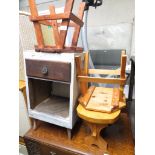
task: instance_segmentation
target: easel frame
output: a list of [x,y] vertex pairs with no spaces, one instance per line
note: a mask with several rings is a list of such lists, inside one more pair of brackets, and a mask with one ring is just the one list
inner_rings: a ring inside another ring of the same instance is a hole
[[[35,45],[35,50],[38,52],[42,51],[40,52],[59,53],[68,53],[79,52],[83,52],[83,48],[79,47],[77,47],[78,40],[80,32],[80,30],[84,23],[83,24],[82,18],[83,20],[84,11],[86,4],[85,2],[81,2],[79,8],[78,14],[76,17],[72,12],[74,0],[66,0],[65,8],[64,9],[64,13],[62,13],[56,14],[54,5],[50,5],[49,8],[50,14],[48,15],[39,15],[38,12],[36,5],[35,0],[29,0],[30,12],[31,12],[30,19],[33,23],[35,31],[36,37],[36,38],[38,45]],[[55,42],[55,46],[45,45],[41,28],[41,24],[48,26],[52,26],[54,35]],[[74,27],[75,29],[73,35],[71,46],[67,47],[65,45],[66,38],[69,26],[70,27]],[[61,24],[57,22],[57,20],[62,20]],[[59,30],[60,28],[60,32]]]

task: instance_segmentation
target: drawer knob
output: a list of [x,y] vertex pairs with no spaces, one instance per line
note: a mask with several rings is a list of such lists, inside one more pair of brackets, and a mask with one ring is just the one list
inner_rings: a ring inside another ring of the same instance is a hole
[[44,66],[41,71],[42,74],[47,75],[48,74],[48,70],[47,66]]

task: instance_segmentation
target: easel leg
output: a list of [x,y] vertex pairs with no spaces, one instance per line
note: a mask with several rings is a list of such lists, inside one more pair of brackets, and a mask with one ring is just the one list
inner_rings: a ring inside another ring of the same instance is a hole
[[87,144],[91,146],[95,145],[97,147],[105,152],[106,150],[107,152],[107,143],[100,135],[100,131],[108,125],[102,124],[95,124],[86,122],[86,123],[89,127],[91,131],[91,135],[87,136],[85,139],[86,144]]

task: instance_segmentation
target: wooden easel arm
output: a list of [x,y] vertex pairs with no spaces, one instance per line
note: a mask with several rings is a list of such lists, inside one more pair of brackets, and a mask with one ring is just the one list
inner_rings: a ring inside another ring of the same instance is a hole
[[70,19],[75,23],[81,26],[83,26],[84,23],[82,23],[84,22],[72,13],[70,15]]
[[94,77],[82,76],[78,76],[78,80],[81,82],[89,82],[102,83],[115,84],[119,84],[124,85],[126,80],[126,78],[122,79],[110,78],[102,78]]
[[120,69],[115,70],[111,70],[97,69],[89,69],[88,72],[90,74],[99,74],[112,75],[120,75]]
[[78,18],[78,17],[71,13],[58,13],[60,14],[45,15],[39,16],[35,16],[35,17],[31,15],[29,17],[32,22],[38,21],[51,20],[68,19],[70,19],[75,23],[81,26],[83,26],[84,22],[83,24],[83,21]]
[[[39,21],[39,23],[47,26],[52,26],[52,23],[50,21],[46,20],[41,20],[43,21]],[[69,27],[74,27],[78,24],[71,22],[70,22],[69,25]],[[62,24],[61,23],[57,23],[58,27],[62,26]]]
[[35,22],[36,21],[49,20],[54,20],[65,19],[69,19],[70,17],[70,13],[61,13],[57,14],[47,15],[35,16],[31,16],[33,15],[29,16],[29,17],[31,21]]

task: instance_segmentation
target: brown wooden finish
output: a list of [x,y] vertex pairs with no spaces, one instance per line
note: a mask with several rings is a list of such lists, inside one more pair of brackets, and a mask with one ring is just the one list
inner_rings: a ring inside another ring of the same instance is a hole
[[[35,22],[47,20],[58,20],[62,19],[63,20],[67,20],[67,21],[71,19],[73,22],[81,26],[83,26],[83,24],[84,24],[82,20],[79,19],[81,18],[79,18],[72,13],[66,12],[67,13],[62,13],[50,15],[42,15],[38,16],[40,15],[33,16],[29,16],[29,19],[33,22]],[[66,26],[66,24],[61,24],[64,25]]]
[[121,69],[120,74],[121,78],[125,78],[125,72],[126,64],[127,56],[126,55],[122,55],[121,62]]
[[[112,124],[119,118],[121,111],[119,110],[125,106],[126,106],[125,100],[123,96],[123,91],[118,88],[117,88],[116,88],[95,87],[95,89],[91,88],[91,92],[87,91],[87,92],[84,96],[82,91],[82,95],[79,99],[80,104],[79,104],[77,108],[77,112],[78,116],[84,120],[89,127],[91,131],[91,134],[87,137],[85,138],[85,142],[90,146],[94,145],[99,148],[104,152],[108,151],[107,150],[107,142],[101,137],[100,133],[101,129],[109,125],[107,124]],[[91,82],[102,83],[115,84],[119,84],[120,88],[124,86],[126,78],[125,77],[125,68],[126,62],[125,55],[121,55],[121,74],[124,75],[119,78],[106,78],[94,77],[90,77],[84,74],[89,71],[85,69],[84,67],[84,72],[83,74],[86,76],[80,75],[78,75],[78,78],[79,82]],[[80,65],[79,63],[77,66],[79,72],[83,70],[79,67]],[[87,61],[88,54],[85,54],[85,61]],[[80,63],[80,57],[79,57],[77,58],[76,58],[79,62]],[[85,66],[88,68],[87,62],[85,62]],[[102,73],[102,70],[98,71],[96,72]],[[95,72],[95,69],[92,71]],[[121,99],[120,98],[121,95]]]
[[[70,22],[69,19],[64,19],[63,21],[62,19],[62,23],[61,26],[66,27],[66,30],[60,30],[60,34],[62,42],[62,47],[64,47],[67,34],[69,23]],[[74,0],[66,0],[64,12],[68,12],[70,14],[72,10],[73,6]]]
[[88,72],[90,74],[99,74],[112,75],[120,75],[120,69],[113,70],[109,70],[97,69],[89,69]]
[[85,107],[87,104],[95,88],[95,86],[91,86],[87,91],[85,95],[84,96],[80,96],[78,100],[80,103],[81,104]]
[[69,19],[70,17],[70,13],[66,12],[67,13],[62,13],[51,15],[39,15],[41,16],[38,15],[34,17],[35,16],[29,16],[29,19],[33,22],[41,21],[50,20],[54,20],[65,19]]
[[[33,22],[35,31],[36,37],[38,43],[38,47],[41,48],[45,47],[44,46],[44,41],[42,32],[41,27],[41,25],[37,22]],[[36,8],[35,0],[29,0],[30,10],[31,14],[33,18],[37,17],[38,15],[37,6]]]
[[121,112],[121,110],[118,110],[111,113],[98,112],[90,110],[85,109],[80,103],[77,108],[77,113],[79,117],[88,122],[98,124],[112,124],[118,119]]
[[40,48],[37,46],[35,46],[35,51],[38,52],[54,53],[61,53],[59,52],[68,53],[82,53],[83,52],[83,48],[77,47],[69,47],[59,48],[59,49],[55,47],[57,46],[44,46],[44,48]]
[[118,110],[115,112],[108,115],[108,114],[100,112],[98,112],[87,110],[86,110],[80,103],[77,108],[77,112],[78,116],[84,120],[89,128],[90,128],[91,132],[92,133],[85,138],[85,143],[86,143],[91,147],[93,145],[98,146],[96,147],[100,149],[104,152],[107,152],[107,142],[101,137],[100,132],[101,130],[110,124],[115,122],[118,118],[120,113],[120,110]]
[[82,75],[82,70],[81,63],[82,65],[81,58],[82,57],[78,56],[76,58],[75,56],[76,69],[78,77],[80,75]]
[[[68,155],[72,154],[73,155],[103,155],[104,152],[102,151],[98,148],[97,147],[88,145],[88,143],[85,143],[85,137],[87,137],[90,133],[86,125],[82,123],[77,123],[74,129],[73,130],[73,136],[71,140],[69,140],[66,131],[66,129],[51,124],[45,123],[44,123],[39,126],[37,130],[29,130],[24,137],[25,143],[28,150],[29,155],[51,155],[53,151],[53,153],[58,153],[55,155],[64,155],[64,154]],[[134,146],[132,138],[132,134],[130,125],[129,120],[126,114],[122,113],[124,114],[121,114],[119,120],[114,124],[110,126],[109,126],[100,132],[102,137],[103,137],[108,144],[108,153],[111,155],[133,155],[134,153]]]
[[[52,26],[52,23],[46,20],[42,20],[37,22],[40,22],[38,23],[48,26]],[[78,25],[76,23],[70,22],[69,25],[69,27],[76,27]],[[61,23],[57,23],[57,24],[59,28],[62,24]]]
[[[85,51],[84,60],[84,65],[83,74],[82,75],[88,76],[88,72],[89,62],[89,55],[88,50],[86,53]],[[83,83],[84,87],[83,85],[85,92],[86,93],[88,89],[88,82],[83,82],[84,84]]]
[[[61,47],[62,49],[61,40],[59,33],[57,22],[57,20],[53,20],[51,21],[52,23],[53,31],[55,39],[56,48],[60,49]],[[55,8],[52,4],[49,8],[51,15],[55,14]]]
[[[73,22],[70,21],[69,26],[71,27],[75,27],[77,24]],[[58,23],[59,28],[61,25],[61,23]]]
[[29,98],[31,105],[30,103],[30,108],[33,109],[42,102],[46,99],[49,98],[50,94],[51,96],[51,81],[37,79],[29,77],[28,76],[28,80],[29,94]]
[[87,52],[85,53],[84,62],[84,75],[88,76],[86,75],[88,75],[89,61],[89,53]]
[[[72,42],[72,46],[77,46],[77,44],[78,40],[81,27],[80,25],[76,25],[75,28],[75,30],[73,36]],[[82,20],[83,18],[84,11],[86,3],[85,2],[81,2],[80,5],[78,15],[79,19]]]
[[[57,80],[63,81],[70,82],[71,76],[71,64],[69,63],[53,61],[47,61],[37,60],[33,60],[27,59],[26,62],[26,72],[28,76],[44,78],[46,79]],[[47,73],[43,73],[44,68],[45,70],[45,72],[47,67]]]
[[[80,56],[76,56],[78,57],[75,57],[76,67],[77,71],[77,75],[83,75],[81,64],[82,64],[81,61],[81,60]],[[87,91],[88,87],[87,89],[87,83],[85,82],[80,82],[80,90],[83,97]]]
[[82,82],[92,82],[101,83],[116,84],[125,84],[126,79],[122,79],[110,78],[104,78],[106,79],[102,78],[94,77],[82,76],[78,76],[78,80]]
[[124,108],[126,105],[125,96],[123,96],[123,99],[120,103],[119,98],[119,88],[109,88],[99,87],[92,86],[91,85],[84,96],[80,96],[78,100],[81,105],[87,110],[110,113],[117,110]]
[[[35,48],[36,51],[47,52],[56,52],[60,53],[62,52],[64,53],[68,51],[69,53],[82,51],[77,47],[77,43],[80,31],[81,26],[84,24],[82,20],[84,12],[85,4],[83,1],[80,5],[80,6],[78,14],[78,17],[73,14],[72,12],[74,0],[66,0],[65,8],[63,13],[56,14],[55,11],[55,7],[52,5],[49,7],[50,15],[38,15],[37,6],[36,8],[35,0],[29,0],[29,4],[31,13],[31,16],[29,16],[30,19],[34,24],[35,31],[38,44]],[[47,48],[44,43],[43,36],[41,28],[41,24],[48,26],[52,26],[53,28],[54,37],[56,46],[52,46]],[[66,38],[69,25],[75,27],[75,32],[73,37],[72,46],[68,48],[65,47]],[[62,20],[62,22],[61,23],[57,23],[57,20]],[[60,33],[59,31],[60,28]]]
[[[87,51],[85,54],[84,64],[84,68],[81,67],[82,64],[81,57],[79,56],[75,58],[77,69],[77,78],[80,84],[80,88],[82,97],[80,97],[80,103],[88,110],[91,110],[105,112],[109,113],[113,111],[113,110],[117,110],[122,108],[126,105],[125,103],[123,91],[126,80],[125,74],[126,60],[126,56],[124,53],[124,51],[122,51],[121,60],[121,66],[119,70],[115,70],[113,71],[109,70],[93,69],[92,70],[88,69],[89,56]],[[89,94],[89,90],[87,93],[87,88],[86,83],[90,83],[89,82],[101,83],[114,84],[120,85],[120,88],[118,89],[112,88],[96,87],[91,95],[91,97],[89,97],[89,102],[88,99],[87,94]],[[119,73],[120,77],[118,78],[110,78],[96,77],[92,77],[88,76],[88,73],[93,73],[98,74],[96,73],[103,74],[108,73],[116,75]],[[81,101],[82,99],[85,101]]]
[[100,149],[104,151],[102,152],[108,152],[107,149],[107,143],[100,135],[101,130],[105,128],[106,127],[108,126],[104,124],[97,124],[86,122],[86,123],[90,129],[91,130],[91,134],[86,137],[85,138],[85,143],[87,144],[91,147],[93,145],[94,145]]
[[82,20],[81,20],[76,16],[72,13],[70,15],[70,19],[75,23],[81,26],[83,26],[83,24],[84,24]]
[[61,27],[62,28],[63,26],[63,29],[60,30],[60,34],[62,43],[62,47],[66,46],[65,45],[66,38],[69,24],[69,20],[67,18],[66,20],[62,20]]
[[111,113],[120,109],[124,108],[126,105],[126,103],[124,97],[122,102],[119,101],[119,88],[109,88],[99,87],[95,87],[95,88],[91,94],[89,98],[87,97],[89,93],[87,90],[87,94],[86,92],[85,96],[81,97],[81,100],[79,100],[79,103],[82,104],[84,108],[88,110],[100,112],[107,113]]
[[[121,78],[125,78],[125,72],[126,64],[127,56],[125,55],[125,51],[122,51],[121,60],[121,65],[120,76]],[[120,101],[124,100],[123,99],[124,86],[122,83],[120,86]]]

